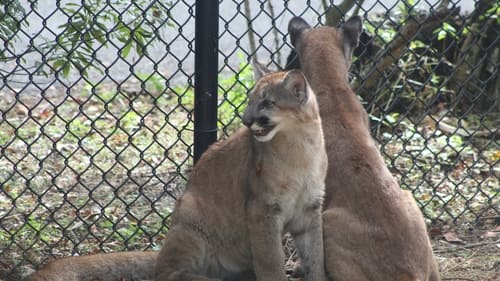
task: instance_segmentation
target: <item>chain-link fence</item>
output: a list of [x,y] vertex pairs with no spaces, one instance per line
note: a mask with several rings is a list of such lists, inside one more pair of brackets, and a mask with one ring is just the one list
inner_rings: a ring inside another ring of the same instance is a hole
[[[55,1],[15,0],[0,1],[1,73],[0,96],[0,270],[4,277],[14,280],[28,267],[39,264],[49,257],[105,251],[158,248],[167,230],[170,212],[185,183],[192,164],[194,119],[195,1],[167,1],[81,0]],[[352,84],[369,112],[375,136],[389,167],[404,188],[411,190],[428,220],[479,222],[500,216],[499,117],[499,7],[497,1],[345,1],[335,6],[327,1],[219,1],[218,137],[223,137],[239,126],[247,91],[252,85],[250,57],[254,56],[276,69],[285,67],[290,48],[286,28],[292,16],[300,15],[313,24],[338,25],[345,15],[360,14],[364,19],[364,30],[352,69]]]

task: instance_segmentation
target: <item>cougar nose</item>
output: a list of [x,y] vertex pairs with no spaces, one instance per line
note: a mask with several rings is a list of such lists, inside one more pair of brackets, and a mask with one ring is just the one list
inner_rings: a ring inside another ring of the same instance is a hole
[[242,119],[243,124],[248,127],[250,128],[254,121],[254,119],[250,116],[247,115],[249,114],[244,114],[243,118]]

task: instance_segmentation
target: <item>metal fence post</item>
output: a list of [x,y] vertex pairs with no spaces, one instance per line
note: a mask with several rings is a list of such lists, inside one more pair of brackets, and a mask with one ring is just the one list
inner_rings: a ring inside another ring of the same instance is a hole
[[217,137],[217,103],[218,77],[218,32],[219,4],[218,0],[197,0],[195,11],[195,93],[194,118],[194,160],[197,161],[210,144],[216,141]]

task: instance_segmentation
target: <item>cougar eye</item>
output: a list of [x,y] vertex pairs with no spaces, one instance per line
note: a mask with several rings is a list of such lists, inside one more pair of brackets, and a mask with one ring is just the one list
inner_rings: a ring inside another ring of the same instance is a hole
[[259,107],[262,109],[267,108],[272,108],[275,104],[275,102],[270,100],[264,100],[260,103]]

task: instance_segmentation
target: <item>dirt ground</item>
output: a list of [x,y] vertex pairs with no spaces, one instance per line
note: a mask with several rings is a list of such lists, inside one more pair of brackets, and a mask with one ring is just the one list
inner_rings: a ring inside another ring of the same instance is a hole
[[433,242],[433,246],[434,252],[439,264],[442,280],[491,281],[500,281],[500,216],[486,221],[480,225],[465,225],[448,227],[446,226],[431,228],[431,233],[434,237]]
[[[500,217],[493,217],[474,225],[469,224],[437,225],[430,228],[434,252],[439,265],[442,280],[451,281],[500,281]],[[285,250],[290,257],[286,267],[288,272],[291,273],[294,263],[294,253],[292,248],[286,241]],[[4,269],[0,277],[0,281],[10,281],[19,280],[19,273],[13,275]],[[289,278],[293,281],[300,281],[300,278]]]

